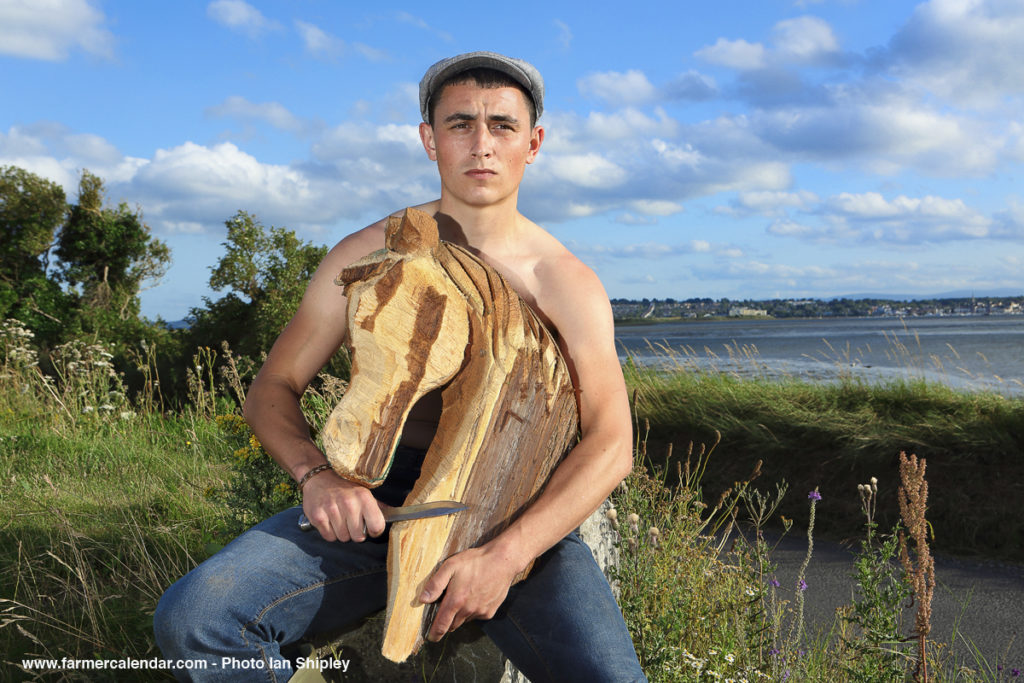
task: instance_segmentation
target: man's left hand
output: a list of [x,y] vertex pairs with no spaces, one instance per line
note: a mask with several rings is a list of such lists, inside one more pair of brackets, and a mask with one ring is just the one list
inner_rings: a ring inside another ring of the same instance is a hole
[[471,548],[456,554],[446,560],[426,583],[420,598],[423,603],[433,603],[443,596],[427,635],[428,640],[437,642],[447,633],[455,630],[471,619],[491,619],[505,599],[514,578],[519,572],[514,562],[492,543],[479,548]]

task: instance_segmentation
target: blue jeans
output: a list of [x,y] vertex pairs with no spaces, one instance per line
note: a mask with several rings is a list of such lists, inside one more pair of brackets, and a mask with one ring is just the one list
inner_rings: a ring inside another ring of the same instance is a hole
[[[280,648],[321,632],[340,629],[385,608],[387,535],[360,543],[325,542],[318,533],[298,530],[299,508],[291,508],[255,526],[170,587],[160,601],[153,618],[156,641],[166,659],[206,659],[209,669],[175,672],[183,680],[255,680],[284,681],[293,673]],[[508,596],[493,619],[479,622],[481,628],[532,683],[584,681],[588,683],[645,681],[620,611],[609,586],[587,546],[573,532],[537,560],[528,579],[511,587]],[[374,493],[390,504],[399,505],[415,477],[411,470],[393,466],[392,476]],[[246,662],[262,661],[260,669],[220,668],[223,656]]]

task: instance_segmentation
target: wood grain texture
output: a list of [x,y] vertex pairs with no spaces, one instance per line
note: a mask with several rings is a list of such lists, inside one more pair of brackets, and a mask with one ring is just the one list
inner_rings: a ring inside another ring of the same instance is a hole
[[438,240],[436,224],[429,215],[409,208],[402,217],[388,220],[387,248],[345,269],[337,278],[348,298],[349,346],[354,362],[349,390],[333,411],[321,436],[330,463],[340,475],[371,487],[384,481],[411,405],[428,392],[443,386],[440,424],[406,504],[452,499],[468,504],[468,510],[446,517],[398,522],[391,529],[388,563],[389,589],[383,655],[398,662],[419,650],[433,613],[417,600],[426,581],[446,557],[486,542],[508,526],[537,495],[578,434],[577,401],[569,373],[553,336],[501,275],[461,247]]

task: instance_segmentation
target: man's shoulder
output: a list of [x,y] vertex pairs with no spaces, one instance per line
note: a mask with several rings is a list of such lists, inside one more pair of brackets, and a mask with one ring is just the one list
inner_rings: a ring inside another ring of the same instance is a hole
[[537,277],[543,284],[562,283],[569,286],[576,285],[586,288],[596,285],[600,287],[600,282],[595,272],[578,257],[565,245],[547,231],[537,226],[541,233],[537,246],[537,256],[534,270]]
[[[333,247],[328,255],[328,259],[335,261],[343,261],[348,262],[356,260],[377,250],[384,248],[386,231],[389,218],[393,216],[399,216],[407,209],[403,208],[345,236]],[[432,214],[436,211],[436,201],[412,207]]]
[[567,247],[545,230],[542,242],[534,268],[539,303],[553,315],[558,311],[565,311],[575,309],[578,314],[593,307],[608,304],[606,292],[597,274]]

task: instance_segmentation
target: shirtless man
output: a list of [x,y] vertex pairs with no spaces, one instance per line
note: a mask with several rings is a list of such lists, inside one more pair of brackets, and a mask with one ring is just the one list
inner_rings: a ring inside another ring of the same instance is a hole
[[[517,211],[518,192],[525,168],[537,158],[546,131],[535,123],[544,106],[541,75],[528,63],[492,53],[469,53],[435,63],[422,80],[420,139],[429,158],[437,163],[441,181],[441,198],[416,207],[437,217],[441,239],[464,246],[502,274],[555,333],[578,392],[581,439],[558,466],[539,498],[506,530],[484,545],[458,553],[445,561],[426,584],[421,600],[440,603],[427,637],[435,641],[473,618],[531,681],[644,681],[619,610],[590,552],[573,532],[632,469],[632,430],[626,390],[614,345],[610,302],[596,275],[551,235]],[[263,659],[268,680],[284,680],[292,672],[281,667],[280,647],[315,632],[339,627],[384,607],[386,530],[381,505],[399,505],[410,488],[439,418],[440,396],[426,396],[412,411],[387,483],[371,491],[320,467],[327,460],[311,438],[298,402],[306,387],[340,345],[346,333],[345,301],[333,280],[346,265],[384,246],[385,219],[346,237],[328,253],[313,278],[297,312],[274,345],[247,396],[245,415],[265,449],[302,487],[302,510],[320,533],[303,536],[295,530],[298,507],[255,526],[172,587],[162,600],[154,619],[158,642],[166,657],[230,657]],[[526,581],[511,587],[513,578],[535,558],[535,568]],[[228,671],[209,671],[223,681]],[[204,671],[180,672],[200,679]]]

